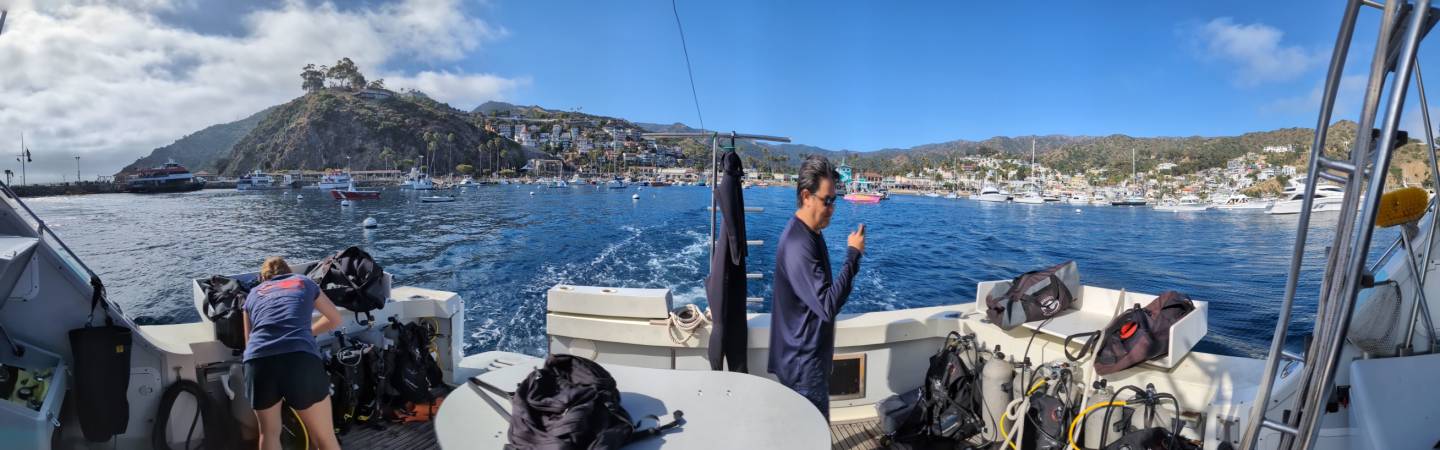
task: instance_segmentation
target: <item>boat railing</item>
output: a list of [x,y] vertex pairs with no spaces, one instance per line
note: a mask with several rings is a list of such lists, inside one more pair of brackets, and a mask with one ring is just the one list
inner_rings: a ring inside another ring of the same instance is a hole
[[59,249],[56,253],[69,269],[79,278],[82,283],[98,278],[97,274],[85,264],[81,258],[71,250],[69,246],[28,206],[8,184],[0,182],[0,190],[6,203],[14,210],[24,211],[25,214],[16,214],[36,232],[36,237],[51,244],[52,248]]
[[[1297,234],[1276,325],[1264,369],[1239,449],[1256,449],[1262,428],[1280,433],[1278,449],[1315,448],[1323,409],[1332,392],[1357,297],[1371,274],[1367,262],[1391,157],[1396,149],[1408,141],[1406,134],[1398,129],[1412,75],[1419,96],[1432,178],[1440,182],[1440,167],[1436,164],[1435,144],[1416,53],[1422,38],[1434,23],[1428,19],[1437,14],[1428,0],[1391,0],[1382,5],[1368,0],[1349,0],[1343,14],[1326,79],[1303,189]],[[1284,348],[1305,254],[1312,210],[1318,187],[1327,180],[1345,188],[1332,244],[1328,249],[1311,335],[1312,339],[1302,358],[1287,353]],[[1347,160],[1332,159],[1326,156],[1326,137],[1361,6],[1384,8],[1357,131]],[[1281,420],[1272,420],[1266,416],[1280,362],[1287,359],[1303,361],[1295,403]],[[1433,221],[1422,267],[1428,266],[1435,227]],[[1388,98],[1381,98],[1388,77],[1392,83]],[[1413,262],[1412,250],[1405,244],[1405,257]],[[1386,260],[1396,251],[1391,248],[1379,259]],[[1426,273],[1416,273],[1421,287]],[[1424,301],[1416,301],[1417,310]]]

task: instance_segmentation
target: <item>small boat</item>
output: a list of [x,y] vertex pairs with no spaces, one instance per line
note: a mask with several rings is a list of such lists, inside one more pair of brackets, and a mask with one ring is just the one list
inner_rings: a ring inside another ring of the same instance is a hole
[[988,183],[986,183],[978,194],[972,194],[970,197],[971,200],[976,200],[984,202],[1005,202],[1010,200],[1009,195],[1002,192],[995,185]]
[[135,193],[187,192],[203,189],[205,182],[204,178],[195,177],[188,169],[172,160],[170,160],[161,166],[149,169],[143,169],[127,181],[127,191]]
[[417,190],[433,190],[435,187],[433,180],[425,173],[420,172],[418,168],[412,167],[409,174],[406,179],[402,184],[402,187]]
[[345,189],[341,190],[333,190],[329,191],[333,199],[340,200],[356,200],[379,199],[382,193],[377,190],[358,190],[352,179]]
[[1197,212],[1207,210],[1209,206],[1200,203],[1200,199],[1196,196],[1192,195],[1187,195],[1180,198],[1178,202],[1156,205],[1153,209],[1157,211],[1180,212]]
[[236,183],[236,190],[241,191],[264,190],[275,190],[284,188],[287,186],[277,182],[273,176],[257,169],[248,174],[241,176]]
[[1222,203],[1216,203],[1212,205],[1212,209],[1231,211],[1256,211],[1268,209],[1272,203],[1271,201],[1253,198],[1243,194],[1232,194]]
[[854,203],[879,203],[883,198],[881,195],[873,193],[861,192],[852,192],[847,194],[842,198],[845,200]]
[[1044,202],[1061,202],[1061,198],[1059,196],[1052,194],[1043,194],[1042,198]]
[[323,176],[321,180],[315,186],[322,190],[329,190],[344,189],[351,184],[352,178],[348,172],[343,172],[333,171]]
[[625,180],[619,177],[616,177],[606,182],[606,187],[610,189],[623,189],[627,187]]
[[1026,204],[1042,204],[1046,202],[1043,196],[1037,191],[1028,191],[1021,196],[1021,197],[1013,199],[1013,203]]
[[1065,199],[1065,203],[1075,205],[1088,205],[1091,201],[1091,197],[1086,194],[1081,193],[1079,194],[1073,194]]
[[1144,206],[1148,204],[1148,201],[1142,196],[1131,195],[1109,202],[1113,206]]
[[941,196],[938,192],[934,191],[929,191],[922,194],[926,197],[934,198],[938,198]]
[[952,191],[952,192],[947,193],[944,197],[944,198],[949,199],[958,199],[959,197],[958,193]]
[[452,202],[456,200],[454,196],[423,196],[418,199],[422,202],[431,203],[448,202]]
[[457,187],[463,188],[479,186],[479,185],[471,176],[467,176],[454,185]]

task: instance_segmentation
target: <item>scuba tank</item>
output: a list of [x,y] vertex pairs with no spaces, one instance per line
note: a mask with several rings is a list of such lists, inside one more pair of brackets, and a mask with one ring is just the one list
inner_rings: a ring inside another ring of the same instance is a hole
[[[1127,432],[1130,414],[1124,414],[1124,407],[1102,407],[1094,410],[1083,419],[1082,443],[1084,448],[1093,448],[1097,449],[1106,447],[1101,443],[1102,435],[1106,435],[1105,409],[1110,408],[1116,409],[1110,413],[1109,432],[1105,439],[1112,443]],[[1108,386],[1102,385],[1091,394],[1092,405],[1106,403],[1115,392]]]
[[998,425],[997,421],[1004,415],[1006,406],[1012,401],[1012,381],[1015,371],[1014,364],[1005,360],[1004,355],[997,346],[995,350],[985,362],[981,372],[982,397],[986,413],[983,418],[988,435],[994,441],[1000,441]]

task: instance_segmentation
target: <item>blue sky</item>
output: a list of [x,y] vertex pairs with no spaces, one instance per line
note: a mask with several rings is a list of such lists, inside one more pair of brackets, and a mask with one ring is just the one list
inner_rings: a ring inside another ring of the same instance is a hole
[[[679,1],[700,99],[708,128],[789,136],[797,143],[864,151],[964,139],[1035,134],[1170,136],[1219,135],[1314,125],[1320,88],[1344,1],[1072,2],[1032,7],[1031,2]],[[44,183],[74,178],[79,155],[83,179],[108,175],[150,151],[210,125],[237,120],[300,95],[299,68],[351,57],[369,78],[384,78],[390,88],[415,88],[465,110],[491,99],[616,116],[638,121],[698,125],[670,1],[342,0],[0,0],[10,11],[0,43],[0,95],[0,155],[18,152],[20,133],[37,156],[28,172]],[[1342,84],[1339,118],[1355,119],[1380,12],[1366,9]],[[1419,136],[1418,115],[1411,114],[1402,127]],[[1422,49],[1422,61],[1440,61],[1433,49]]]
[[[1336,34],[1344,2],[1128,2],[1037,5],[1032,2],[679,2],[706,125],[712,128],[788,135],[800,143],[859,150],[910,146],[953,139],[1030,134],[1228,135],[1293,126],[1314,126],[1317,94]],[[513,101],[624,117],[639,121],[697,123],[669,1],[594,2],[557,0],[536,8],[534,2],[500,2],[476,8],[478,14],[504,27],[508,35],[461,64],[468,69],[529,78],[531,82],[510,95]],[[1351,59],[1352,87],[1362,85],[1379,12],[1366,10]]]

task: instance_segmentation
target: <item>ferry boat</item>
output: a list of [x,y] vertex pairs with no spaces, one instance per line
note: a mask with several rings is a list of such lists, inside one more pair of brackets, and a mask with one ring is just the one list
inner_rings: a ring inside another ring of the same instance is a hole
[[1109,201],[1111,206],[1144,206],[1148,204],[1148,200],[1144,196],[1136,195],[1128,195],[1124,197],[1116,200]]
[[185,192],[203,189],[205,185],[205,180],[195,176],[186,168],[173,160],[169,160],[161,166],[140,170],[126,182],[127,192],[143,193]]
[[278,182],[273,176],[258,169],[241,176],[236,182],[236,191],[243,191],[275,190],[287,188],[283,182]]
[[1315,188],[1314,201],[1306,202],[1305,186],[1302,182],[1292,179],[1289,185],[1282,191],[1282,200],[1276,201],[1266,212],[1273,215],[1298,214],[1307,203],[1311,212],[1331,212],[1340,210],[1345,193],[1345,189],[1331,184],[1318,184]]
[[979,193],[971,195],[970,199],[985,202],[1006,202],[1010,200],[1010,196],[999,189],[994,185],[986,182]]
[[333,171],[324,175],[321,180],[317,182],[316,187],[322,190],[327,190],[344,189],[350,186],[352,181],[352,175],[347,172]]

